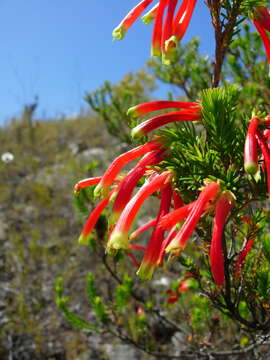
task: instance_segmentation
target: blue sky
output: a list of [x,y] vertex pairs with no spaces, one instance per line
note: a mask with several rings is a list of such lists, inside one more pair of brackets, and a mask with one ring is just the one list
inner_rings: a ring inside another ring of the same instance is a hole
[[[94,90],[106,80],[113,82],[119,81],[127,72],[141,69],[149,58],[151,33],[153,27],[144,25],[139,21],[134,24],[122,41],[112,41],[111,33],[113,29],[125,15],[139,0],[48,0],[0,0],[0,42],[1,46],[0,67],[0,123],[4,122],[9,118],[19,114],[24,104],[31,103],[36,95],[39,97],[39,106],[38,115],[43,117],[58,116],[79,112],[81,106],[87,107],[83,100],[84,92]],[[212,55],[214,43],[208,10],[201,0],[199,1],[184,41],[189,41],[194,35],[202,38],[202,52]]]

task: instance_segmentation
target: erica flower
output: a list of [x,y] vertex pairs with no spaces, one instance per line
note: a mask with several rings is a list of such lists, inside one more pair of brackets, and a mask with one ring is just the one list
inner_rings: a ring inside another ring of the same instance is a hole
[[196,203],[196,201],[195,201],[191,203],[183,206],[169,213],[161,218],[160,221],[161,226],[165,229],[168,230],[170,229],[179,222],[187,217],[190,213]]
[[149,243],[147,247],[141,264],[139,269],[136,273],[143,279],[151,279],[154,269],[159,265],[161,246],[162,248],[162,243],[164,239],[164,229],[159,225],[159,220],[164,214],[168,213],[170,207],[172,195],[172,191],[171,184],[166,185],[161,191],[161,198],[160,205],[157,217],[155,226],[150,239]]
[[173,23],[172,34],[171,36],[166,38],[164,46],[165,48],[163,59],[163,62],[168,62],[169,64],[171,60],[173,60],[177,46],[185,34],[191,19],[197,0],[183,0],[176,15]]
[[254,13],[252,21],[260,35],[264,44],[268,61],[269,65],[270,63],[270,41],[268,33],[270,32],[270,17],[269,10],[265,7],[257,7]]
[[192,102],[170,101],[166,101],[162,100],[164,101],[155,101],[139,104],[130,108],[127,112],[127,116],[128,115],[134,118],[135,118],[150,112],[172,108],[183,109],[200,109],[200,104],[196,102]]
[[179,283],[178,290],[180,292],[185,292],[189,290],[194,286],[193,283],[194,285],[194,280],[192,279],[188,279],[184,280]]
[[[173,27],[174,13],[177,3],[178,0],[171,0],[169,3],[166,17],[163,28],[162,37],[162,62],[169,65],[172,57],[170,52],[171,48],[166,47],[167,41],[172,35],[173,31]],[[174,52],[174,47],[173,50]]]
[[213,227],[212,237],[210,251],[210,264],[212,273],[214,280],[217,285],[223,285],[224,281],[224,263],[222,246],[223,238],[223,232],[227,217],[235,201],[234,195],[229,191],[224,191],[217,200],[215,214],[214,218]]
[[162,161],[164,153],[164,149],[160,151],[152,151],[146,154],[137,164],[133,169],[128,172],[128,173],[120,183],[117,190],[117,194],[113,205],[112,214],[110,217],[110,223],[112,224],[116,222],[124,208],[130,199],[132,195],[132,193],[138,182],[146,172],[148,166],[157,164]]
[[115,191],[111,191],[107,196],[106,198],[102,200],[90,214],[86,222],[85,223],[78,241],[79,241],[79,243],[84,245],[88,245],[90,236],[92,231],[96,224],[102,212],[108,204],[114,192]]
[[171,290],[167,290],[166,293],[167,296],[168,294],[168,298],[166,303],[169,305],[173,305],[174,304],[178,301],[179,297],[179,293],[176,291]]
[[101,178],[102,177],[93,177],[91,178],[87,178],[82,180],[75,184],[74,189],[74,195],[78,195],[79,194],[81,189],[95,185],[96,185],[100,182]]
[[244,264],[245,259],[251,249],[251,248],[253,244],[253,240],[251,237],[247,242],[245,246],[239,255],[237,260],[235,266],[234,272],[235,276],[239,276],[241,270]]
[[247,133],[244,146],[244,167],[246,172],[252,175],[255,175],[258,170],[258,158],[257,143],[255,135],[258,127],[260,123],[260,118],[256,116],[250,120],[250,122]]
[[171,252],[177,255],[184,249],[187,241],[193,232],[199,220],[206,205],[210,200],[214,199],[220,190],[220,185],[215,182],[211,182],[206,185],[202,190],[195,204],[186,219],[183,225],[180,230],[175,237],[166,248],[166,252]]
[[143,0],[132,9],[124,18],[120,23],[113,31],[112,36],[120,40],[124,37],[126,32],[129,28],[136,20],[148,6],[154,0]]
[[[177,11],[176,9],[179,0],[161,0],[151,8],[141,19],[147,24],[151,23],[154,19],[151,48],[151,55],[159,57],[162,55],[163,64],[169,64],[173,58],[174,60],[175,50],[179,42],[183,37],[187,29],[195,7],[197,0],[182,0]],[[151,4],[153,0],[143,0],[136,5],[124,18],[114,30],[112,35],[119,40],[123,38],[126,32],[142,13]]]
[[153,32],[152,36],[151,55],[153,56],[160,57],[161,55],[162,34],[163,17],[165,9],[167,5],[167,1],[165,0],[159,0],[159,5],[155,19]]
[[150,220],[141,226],[131,233],[130,237],[130,241],[134,241],[136,239],[144,232],[155,225],[156,223],[156,218]]
[[102,177],[100,181],[96,187],[94,193],[96,197],[100,195],[103,197],[107,195],[109,191],[110,185],[114,182],[117,175],[122,168],[128,163],[138,158],[139,157],[144,155],[152,150],[157,149],[161,149],[162,145],[156,141],[152,141],[139,146],[117,157],[109,166]]
[[130,135],[134,138],[142,137],[151,131],[169,123],[181,121],[194,121],[201,120],[202,116],[199,108],[191,108],[183,110],[172,112],[154,117],[143,122],[134,128],[133,128]]
[[[150,24],[156,17],[160,3],[159,2],[156,4],[141,18],[144,23],[146,24]],[[168,4],[170,0],[166,0],[167,4]]]
[[176,209],[182,207],[184,205],[183,200],[180,194],[175,190],[173,190],[173,195],[174,209]]
[[256,139],[261,150],[263,155],[265,168],[266,168],[267,183],[268,189],[268,195],[270,195],[270,151],[266,141],[263,135],[258,131],[255,133]]
[[160,174],[154,173],[131,199],[125,207],[118,220],[113,231],[112,232],[107,245],[107,249],[128,249],[128,233],[136,215],[144,201],[152,194],[156,191],[162,189],[170,180],[173,174],[169,171],[166,171]]

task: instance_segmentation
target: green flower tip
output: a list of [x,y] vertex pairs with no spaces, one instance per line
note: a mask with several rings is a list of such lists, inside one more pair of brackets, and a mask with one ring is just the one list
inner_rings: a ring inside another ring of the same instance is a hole
[[117,231],[113,231],[108,242],[106,251],[110,253],[112,249],[113,250],[121,250],[119,249],[127,250],[128,248],[128,234],[122,231],[123,232]]
[[152,266],[148,263],[142,263],[140,266],[140,267],[136,273],[141,279],[142,280],[151,280],[153,275],[154,267]]
[[129,108],[127,112],[127,115],[132,118],[135,118],[139,116],[139,114],[137,110],[136,111],[136,106],[132,106],[134,107]]
[[165,41],[165,51],[162,55],[162,63],[167,66],[176,61],[177,47],[179,42],[176,36],[172,36],[172,37]]
[[244,166],[245,172],[251,175],[255,175],[257,173],[258,169],[258,165],[254,162],[251,161],[251,162],[246,163]]
[[170,253],[170,258],[173,258],[171,259],[178,257],[183,250],[183,246],[178,243],[175,243],[173,240],[167,247],[165,250],[165,253]]
[[135,128],[132,129],[131,133],[131,137],[134,139],[140,138],[140,137],[144,136],[144,133],[140,130],[135,127]]
[[81,234],[78,240],[78,242],[80,245],[84,245],[88,246],[90,238],[89,240],[89,236],[82,234]]
[[150,13],[149,13],[145,14],[145,15],[141,17],[141,20],[147,25],[151,23],[155,18],[154,14]]
[[109,192],[109,188],[104,186],[103,184],[99,183],[95,188],[93,193],[95,198],[99,198],[103,199],[107,196]]
[[123,26],[120,25],[114,29],[112,33],[113,38],[116,38],[118,40],[122,40],[124,38],[126,31],[123,27]]
[[160,46],[154,46],[156,47],[151,47],[151,57],[156,57],[161,58],[162,56],[162,55],[161,51]]

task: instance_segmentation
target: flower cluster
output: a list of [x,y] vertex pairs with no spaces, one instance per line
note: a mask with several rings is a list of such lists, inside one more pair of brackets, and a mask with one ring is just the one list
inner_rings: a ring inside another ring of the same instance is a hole
[[[224,230],[236,201],[236,197],[226,186],[225,182],[217,179],[205,179],[202,187],[196,191],[198,197],[186,205],[176,185],[175,172],[169,168],[161,167],[162,163],[170,158],[170,150],[166,144],[165,135],[154,137],[149,141],[117,157],[108,167],[103,176],[83,180],[76,184],[74,191],[75,196],[79,196],[81,189],[95,185],[94,196],[101,200],[89,215],[79,238],[79,243],[88,244],[92,231],[106,206],[111,208],[108,223],[108,239],[105,252],[113,254],[120,250],[125,251],[137,268],[137,274],[143,279],[151,279],[154,269],[163,265],[166,255],[177,258],[183,250],[204,216],[208,215],[212,222],[212,231],[209,254],[209,262],[213,279],[216,285],[223,286],[226,277],[224,263]],[[161,57],[166,64],[171,61],[178,43],[184,35],[196,4],[196,0],[183,0],[179,5],[177,0],[161,0],[142,18],[146,24],[154,20],[152,43],[152,55]],[[166,101],[153,101],[134,106],[128,110],[128,115],[134,119],[158,111],[162,113],[145,120],[132,129],[131,136],[135,138],[141,138],[153,131],[172,122],[194,122],[205,120],[203,106],[198,102]],[[250,121],[244,147],[244,167],[246,172],[253,177],[259,172],[259,166],[267,174],[268,193],[270,193],[270,149],[267,140],[270,136],[267,127],[270,123],[270,115],[263,119],[255,115]],[[134,230],[132,228],[136,216],[147,199],[155,193],[159,198],[159,204],[155,218]],[[114,37],[122,39],[129,28],[152,2],[152,0],[143,0],[132,9],[113,32]],[[267,32],[270,31],[270,15],[266,8],[260,7],[255,11],[253,21],[263,39],[269,59],[270,45]],[[252,238],[245,243],[241,252],[235,262],[234,273],[237,277],[242,267],[246,257],[252,246]],[[153,230],[146,245],[137,242],[141,234],[150,229]],[[125,174],[121,173],[123,168],[136,159],[136,165]],[[183,288],[178,288],[171,296],[169,303],[177,299]],[[137,256],[136,251],[142,251],[142,257]],[[167,112],[170,108],[174,111]]]
[[[221,186],[219,181],[206,180],[196,200],[186,205],[174,184],[174,173],[169,170],[161,170],[157,165],[170,156],[163,137],[159,136],[117,157],[108,167],[103,176],[83,180],[76,184],[74,191],[75,196],[79,196],[80,190],[86,187],[96,185],[94,195],[101,199],[86,221],[79,239],[80,244],[88,244],[91,233],[105,207],[111,204],[111,212],[108,224],[108,238],[106,249],[107,253],[114,253],[119,250],[125,250],[138,269],[137,274],[143,279],[150,279],[155,268],[163,264],[166,253],[174,257],[178,256],[185,248],[188,240],[192,235],[200,219],[207,214],[212,215],[214,212],[212,238],[210,252],[210,264],[214,280],[218,286],[224,284],[224,268],[222,242],[225,223],[235,201],[235,197],[232,193]],[[136,117],[150,112],[172,108],[179,109],[176,111],[156,116],[143,122],[132,130],[133,136],[141,136],[169,122],[202,120],[201,108],[199,103],[171,101],[156,101],[142,104],[132,107],[128,112],[129,116]],[[156,217],[133,231],[132,227],[135,217],[143,204],[153,193],[159,193],[160,202]],[[135,243],[142,233],[152,227],[151,236],[146,246]],[[134,167],[123,176],[119,175],[124,166],[141,157]],[[143,254],[141,262],[133,255],[136,250],[142,250]],[[144,183],[133,196],[133,193],[138,184],[145,177]],[[173,205],[173,211],[169,211]]]
[[[193,13],[197,0],[183,0],[178,8],[178,0],[161,0],[141,18],[145,22],[143,23],[150,24],[154,19],[154,26],[153,31],[151,52],[152,56],[162,57],[163,63],[168,64],[174,59],[175,51],[179,42],[183,37],[186,31]],[[143,12],[154,0],[144,0],[139,3],[130,11],[113,31],[113,38],[122,39],[127,31]]]

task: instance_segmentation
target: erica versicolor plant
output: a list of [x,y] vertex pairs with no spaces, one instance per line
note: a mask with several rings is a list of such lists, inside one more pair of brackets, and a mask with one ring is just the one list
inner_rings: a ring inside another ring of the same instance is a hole
[[[215,34],[215,57],[213,62],[212,81],[208,88],[199,89],[196,100],[184,99],[157,100],[134,105],[126,112],[132,121],[131,137],[136,145],[114,159],[100,176],[81,180],[75,185],[74,194],[76,201],[87,214],[86,222],[79,237],[79,243],[83,245],[95,244],[101,252],[104,265],[119,284],[117,288],[117,305],[102,305],[100,310],[106,320],[116,321],[116,312],[127,305],[129,296],[135,298],[137,312],[134,319],[141,334],[146,335],[148,313],[160,314],[151,301],[144,300],[143,293],[137,294],[133,287],[138,278],[154,284],[155,278],[164,273],[173,279],[163,292],[164,306],[177,307],[182,298],[196,292],[203,295],[217,309],[247,329],[264,333],[270,331],[270,283],[269,268],[270,264],[269,219],[270,169],[270,115],[258,98],[258,104],[251,113],[243,104],[245,96],[242,88],[231,83],[231,78],[221,71],[233,39],[239,35],[241,21],[251,19],[262,39],[269,59],[269,44],[270,18],[268,9],[262,1],[246,0],[222,2],[218,0],[207,0],[206,4],[210,12]],[[147,24],[154,23],[150,54],[161,58],[161,66],[172,66],[178,46],[188,28],[197,0],[171,0],[149,1],[145,0],[138,3],[124,18],[112,33],[115,38],[121,39],[136,20],[146,11],[142,19]],[[120,262],[133,280],[122,278],[117,271]],[[151,218],[146,218],[144,210],[151,207]],[[103,226],[102,237],[98,229],[102,218]],[[96,296],[92,302],[100,304],[100,299]],[[141,337],[136,332],[133,339]],[[113,265],[109,266],[107,261],[111,261]],[[236,53],[233,48],[230,55]]]

